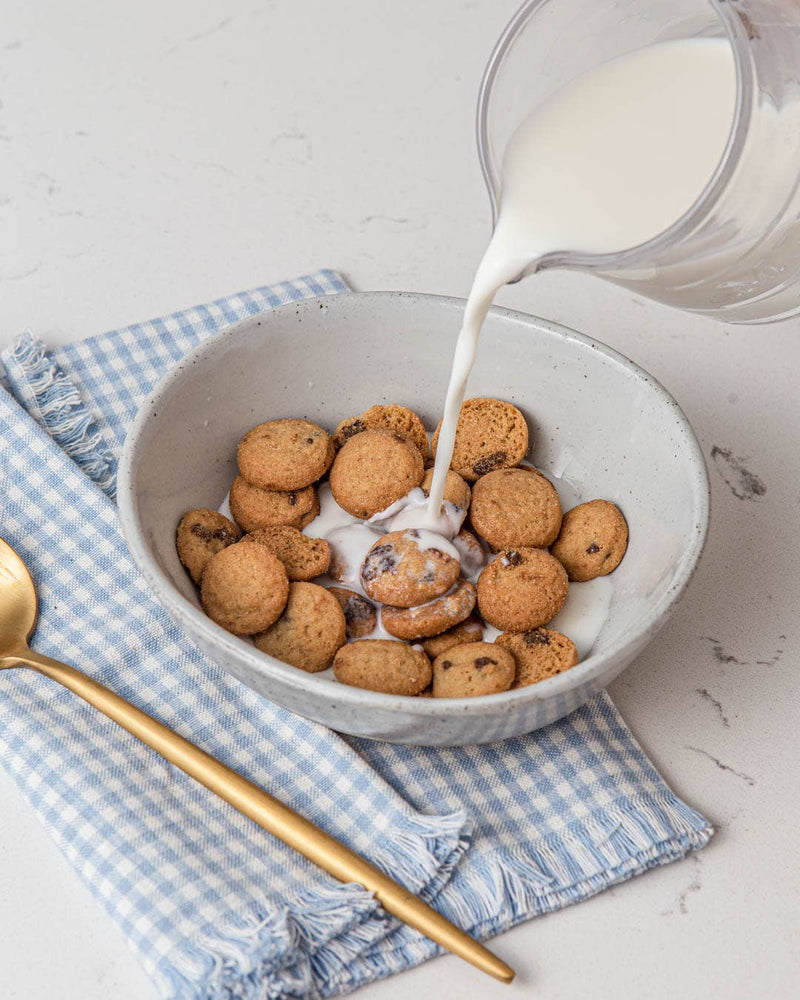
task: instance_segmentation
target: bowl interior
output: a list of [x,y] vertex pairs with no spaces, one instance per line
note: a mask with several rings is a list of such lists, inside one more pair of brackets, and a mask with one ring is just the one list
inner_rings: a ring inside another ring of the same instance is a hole
[[[328,428],[376,403],[403,403],[417,411],[431,430],[439,419],[464,302],[459,300],[402,293],[342,294],[293,304],[241,323],[204,344],[167,376],[136,421],[123,460],[127,501],[121,504],[127,534],[139,562],[149,563],[171,592],[161,600],[199,605],[197,594],[178,560],[174,547],[175,527],[187,508],[220,506],[236,473],[235,454],[238,440],[253,424],[279,416],[306,417]],[[487,319],[467,395],[492,395],[512,402],[524,412],[532,432],[531,460],[541,469],[568,481],[582,501],[600,496],[618,503],[628,521],[631,539],[625,560],[613,575],[614,593],[609,616],[589,658],[557,680],[561,686],[575,684],[594,662],[653,631],[689,577],[702,547],[707,521],[707,475],[694,434],[676,403],[649,375],[608,349],[563,327],[496,308]],[[256,653],[264,669],[299,674],[298,685],[335,684],[327,678],[304,674]]]

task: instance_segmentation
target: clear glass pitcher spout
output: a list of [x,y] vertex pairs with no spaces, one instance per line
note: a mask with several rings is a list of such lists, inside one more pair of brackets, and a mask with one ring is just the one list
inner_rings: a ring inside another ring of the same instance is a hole
[[722,160],[695,204],[668,229],[642,244],[613,254],[579,254],[567,248],[539,259],[536,268],[558,267],[587,270],[663,303],[730,322],[753,323],[782,319],[800,312],[800,0],[574,0],[528,0],[517,12],[497,42],[484,74],[478,102],[477,131],[480,159],[496,223],[501,195],[501,162],[508,140],[531,109],[581,74],[626,53],[666,40],[701,37],[726,37],[732,48],[737,72],[737,100],[733,124]]

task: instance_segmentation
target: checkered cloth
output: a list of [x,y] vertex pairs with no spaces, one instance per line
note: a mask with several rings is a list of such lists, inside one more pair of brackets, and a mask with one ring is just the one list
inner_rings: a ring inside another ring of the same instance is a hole
[[[199,341],[237,319],[290,300],[347,290],[338,274],[327,272],[256,290],[50,351],[25,334],[5,356],[0,402],[0,504],[3,536],[22,555],[37,582],[42,611],[34,642],[38,650],[78,666],[300,811],[482,939],[704,846],[712,831],[705,819],[676,798],[656,772],[604,694],[546,730],[493,745],[455,749],[410,748],[343,738],[265,701],[205,658],[167,617],[134,569],[121,538],[113,498],[116,463],[127,425],[159,376]],[[340,884],[275,840],[69,693],[27,670],[4,673],[0,682],[0,759],[72,865],[123,932],[165,998],[218,1000],[334,996],[436,955],[436,945],[386,916],[361,887]]]

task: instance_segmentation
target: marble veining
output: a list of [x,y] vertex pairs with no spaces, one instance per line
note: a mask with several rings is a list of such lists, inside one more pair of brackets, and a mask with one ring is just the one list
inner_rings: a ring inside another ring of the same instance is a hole
[[726,728],[730,728],[730,721],[724,710],[720,701],[713,697],[707,689],[703,688],[697,688],[696,691],[702,698],[714,706],[722,723]]
[[735,456],[731,450],[714,445],[711,450],[711,459],[716,469],[735,497],[741,500],[759,502],[767,492],[767,487],[761,478],[755,473],[746,467],[744,458]]
[[745,781],[749,786],[756,786],[756,780],[751,776],[743,772],[739,771],[724,763],[718,758],[704,749],[688,745],[684,748],[701,755],[712,761],[721,770],[728,772]]

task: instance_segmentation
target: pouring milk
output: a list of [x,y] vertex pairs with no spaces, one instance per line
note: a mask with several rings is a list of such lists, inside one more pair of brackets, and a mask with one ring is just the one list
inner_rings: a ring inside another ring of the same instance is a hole
[[733,53],[725,39],[697,38],[664,42],[626,54],[575,79],[536,108],[514,133],[504,156],[500,211],[494,234],[474,280],[456,347],[439,438],[427,516],[430,528],[440,526],[446,474],[452,457],[457,422],[482,325],[498,289],[525,271],[534,271],[541,258],[558,251],[609,253],[627,249],[651,239],[677,221],[701,194],[721,159],[733,121],[737,86]]

